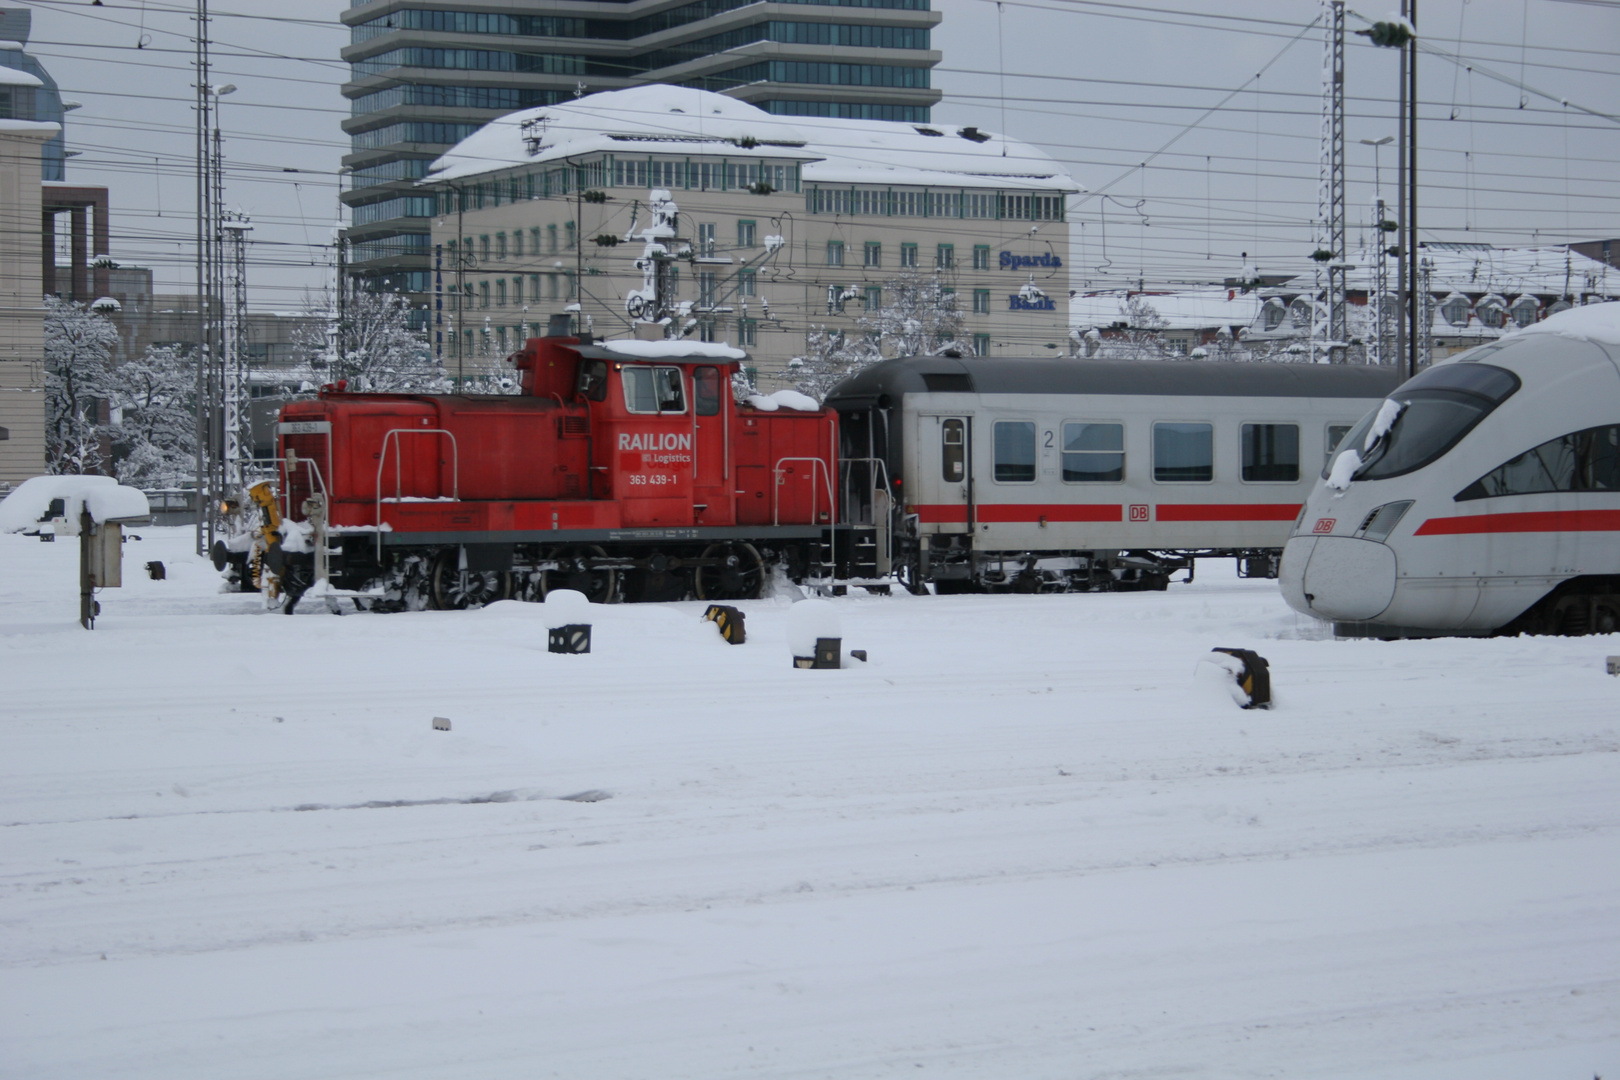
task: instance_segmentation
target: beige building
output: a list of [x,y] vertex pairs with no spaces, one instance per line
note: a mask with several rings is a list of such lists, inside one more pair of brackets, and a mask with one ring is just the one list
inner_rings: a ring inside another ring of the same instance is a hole
[[545,328],[553,315],[576,312],[598,337],[646,336],[658,322],[669,332],[748,348],[767,383],[783,377],[815,328],[867,334],[871,317],[893,304],[892,283],[911,275],[935,279],[962,312],[961,348],[984,355],[1026,355],[1060,351],[1066,339],[1068,291],[1066,197],[1080,189],[1058,164],[1026,144],[975,129],[921,124],[773,116],[735,99],[694,89],[657,86],[594,95],[571,103],[518,112],[491,123],[436,162],[426,183],[436,194],[431,332],[435,351],[451,374],[471,374]]
[[59,124],[9,118],[13,99],[40,86],[39,80],[28,73],[0,68],[0,97],[8,106],[0,111],[0,490],[45,471],[45,413],[41,263],[41,149],[62,131]]

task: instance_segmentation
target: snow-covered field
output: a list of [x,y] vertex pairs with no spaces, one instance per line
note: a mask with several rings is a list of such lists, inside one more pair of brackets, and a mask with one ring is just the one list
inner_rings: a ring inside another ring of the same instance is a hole
[[[0,535],[0,1075],[34,1078],[301,1078],[1156,1077],[1572,1078],[1620,1075],[1620,680],[1603,672],[1616,638],[1340,643],[1284,607],[1272,583],[1239,581],[1219,563],[1165,594],[837,599],[847,647],[869,649],[870,663],[838,671],[793,670],[786,645],[788,598],[746,603],[748,644],[728,647],[692,604],[598,608],[591,656],[549,655],[542,607],[506,603],[480,612],[391,615],[265,614],[257,597],[223,593],[185,530],[141,529],[93,633],[76,626],[76,545]],[[1240,712],[1205,653],[1215,645],[1253,647],[1271,660],[1277,708]],[[163,583],[139,571],[149,558],[169,565]]]

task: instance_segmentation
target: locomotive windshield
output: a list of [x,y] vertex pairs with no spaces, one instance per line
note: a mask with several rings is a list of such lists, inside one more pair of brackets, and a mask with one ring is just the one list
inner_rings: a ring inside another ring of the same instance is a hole
[[[1517,376],[1504,368],[1478,363],[1433,366],[1402,385],[1388,400],[1398,404],[1401,410],[1385,431],[1369,440],[1368,435],[1383,409],[1375,410],[1362,419],[1340,444],[1346,451],[1356,450],[1364,460],[1354,476],[1358,479],[1382,479],[1409,473],[1438,459],[1521,385]],[[1332,461],[1321,476],[1329,477]]]

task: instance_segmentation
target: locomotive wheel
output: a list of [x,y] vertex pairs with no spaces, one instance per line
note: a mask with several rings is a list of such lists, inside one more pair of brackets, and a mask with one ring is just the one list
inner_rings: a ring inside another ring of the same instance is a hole
[[282,612],[291,615],[302,596],[314,583],[314,570],[313,561],[295,557],[285,559],[280,576],[280,583],[283,596]]
[[540,599],[556,589],[569,589],[583,593],[591,603],[611,603],[617,599],[618,572],[611,569],[591,569],[583,561],[591,558],[606,559],[606,552],[596,544],[561,548],[550,557],[558,565],[558,569],[541,571],[540,580]]
[[702,554],[703,563],[694,569],[694,592],[699,600],[730,600],[759,598],[764,578],[764,564],[759,552],[751,544],[740,542],[727,542],[710,545]]
[[509,597],[511,588],[511,575],[505,572],[487,571],[460,571],[459,566],[459,551],[455,548],[448,548],[434,560],[431,573],[429,598],[432,607],[439,610],[459,610],[479,607]]

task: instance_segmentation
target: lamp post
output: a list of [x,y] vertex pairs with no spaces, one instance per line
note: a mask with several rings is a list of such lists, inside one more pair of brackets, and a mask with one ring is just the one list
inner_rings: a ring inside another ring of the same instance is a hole
[[1378,139],[1361,139],[1359,143],[1373,147],[1375,159],[1375,196],[1374,203],[1376,218],[1375,254],[1373,292],[1373,316],[1374,324],[1369,362],[1380,366],[1383,362],[1383,346],[1386,316],[1383,303],[1387,292],[1387,253],[1384,245],[1385,223],[1385,207],[1381,193],[1381,176],[1379,164],[1379,149],[1393,141],[1395,136],[1386,135]]

